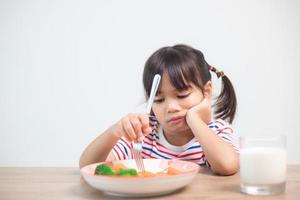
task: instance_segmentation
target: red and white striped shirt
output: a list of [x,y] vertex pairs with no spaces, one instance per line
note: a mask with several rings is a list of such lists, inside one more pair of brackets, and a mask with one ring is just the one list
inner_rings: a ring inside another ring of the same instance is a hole
[[[169,143],[164,136],[162,128],[157,126],[157,122],[150,120],[152,126],[156,127],[153,132],[148,135],[143,139],[142,152],[142,157],[145,158],[170,159],[178,159],[192,161],[199,164],[208,164],[201,146],[195,137],[183,146],[175,146]],[[218,119],[208,124],[208,127],[212,129],[217,135],[225,141],[233,145],[233,146],[238,152],[238,148],[236,145],[236,141],[233,134],[233,129],[227,123],[220,119]],[[124,137],[121,137],[115,145],[112,151],[116,159],[120,160],[129,159],[133,159],[132,143],[127,141]]]

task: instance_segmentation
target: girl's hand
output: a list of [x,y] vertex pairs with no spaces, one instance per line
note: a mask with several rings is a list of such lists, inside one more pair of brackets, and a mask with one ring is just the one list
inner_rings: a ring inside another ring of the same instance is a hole
[[198,117],[202,119],[202,121],[208,124],[211,122],[212,114],[211,103],[211,99],[207,97],[204,97],[200,103],[194,106],[187,111],[186,119],[188,123],[188,125],[192,117]]
[[129,141],[132,141],[138,139],[147,135],[152,132],[152,129],[149,123],[149,117],[146,113],[138,114],[133,114],[133,113],[127,115],[120,120],[110,128],[113,134],[119,138],[123,136]]

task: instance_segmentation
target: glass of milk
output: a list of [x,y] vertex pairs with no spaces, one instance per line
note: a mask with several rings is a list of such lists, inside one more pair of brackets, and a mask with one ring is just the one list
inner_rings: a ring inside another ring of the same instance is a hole
[[282,135],[283,136],[256,137],[240,137],[240,184],[241,192],[253,195],[266,195],[277,194],[281,193],[285,191],[286,173],[286,137]]

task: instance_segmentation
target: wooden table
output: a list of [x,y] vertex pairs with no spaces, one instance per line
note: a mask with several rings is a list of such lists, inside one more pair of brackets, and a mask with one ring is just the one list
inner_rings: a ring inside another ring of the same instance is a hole
[[[6,168],[2,167],[0,170],[0,199],[3,200],[32,200],[37,199],[46,200],[50,199],[61,200],[70,200],[115,199],[120,199],[122,198],[107,196],[101,192],[90,187],[80,176],[79,169],[77,168]],[[159,200],[159,199],[182,200],[186,199],[190,200],[195,199],[211,199],[237,200],[246,199],[270,199],[274,200],[281,199],[300,199],[300,165],[288,166],[286,191],[284,194],[269,196],[252,196],[240,193],[239,188],[239,174],[225,177],[213,175],[208,168],[204,168],[197,176],[195,180],[189,185],[183,189],[174,193],[168,195],[152,198]]]

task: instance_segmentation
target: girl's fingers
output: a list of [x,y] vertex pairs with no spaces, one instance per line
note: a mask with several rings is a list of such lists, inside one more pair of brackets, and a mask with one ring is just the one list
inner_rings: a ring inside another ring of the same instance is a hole
[[122,127],[122,123],[118,122],[118,123],[111,127],[112,131],[113,134],[119,138],[123,136],[122,131],[123,131]]
[[[127,141],[132,141],[131,137],[128,136],[130,135],[125,134],[124,136]],[[123,132],[125,132],[124,129]],[[123,128],[122,127],[122,129],[123,129]]]
[[152,132],[152,128],[150,126],[146,128],[143,128],[143,131],[144,135],[147,135],[151,133]]
[[124,130],[123,128],[123,124],[121,119],[116,125],[112,127],[112,131],[114,135],[120,138],[122,137],[122,136],[126,138],[127,141],[131,141],[131,139],[127,134],[126,135]]
[[145,136],[152,132],[152,129],[149,123],[149,116],[146,114],[129,114],[121,120],[120,121],[120,132],[122,132],[122,134],[128,141],[132,141]]
[[143,136],[142,131],[142,125],[139,119],[139,118],[135,115],[131,117],[130,120],[132,126],[135,132],[136,138],[137,139]]
[[126,116],[122,121],[122,127],[124,131],[125,135],[124,135],[126,138],[126,134],[128,136],[130,140],[129,141],[135,140],[136,139],[136,135],[133,127],[132,126],[131,122],[130,121]]
[[146,135],[152,132],[152,129],[150,125],[149,116],[146,114],[140,114],[139,117],[140,122],[141,120],[142,126],[142,131],[144,135]]
[[142,127],[148,127],[149,125],[149,116],[146,114],[140,114],[138,117],[142,125]]

